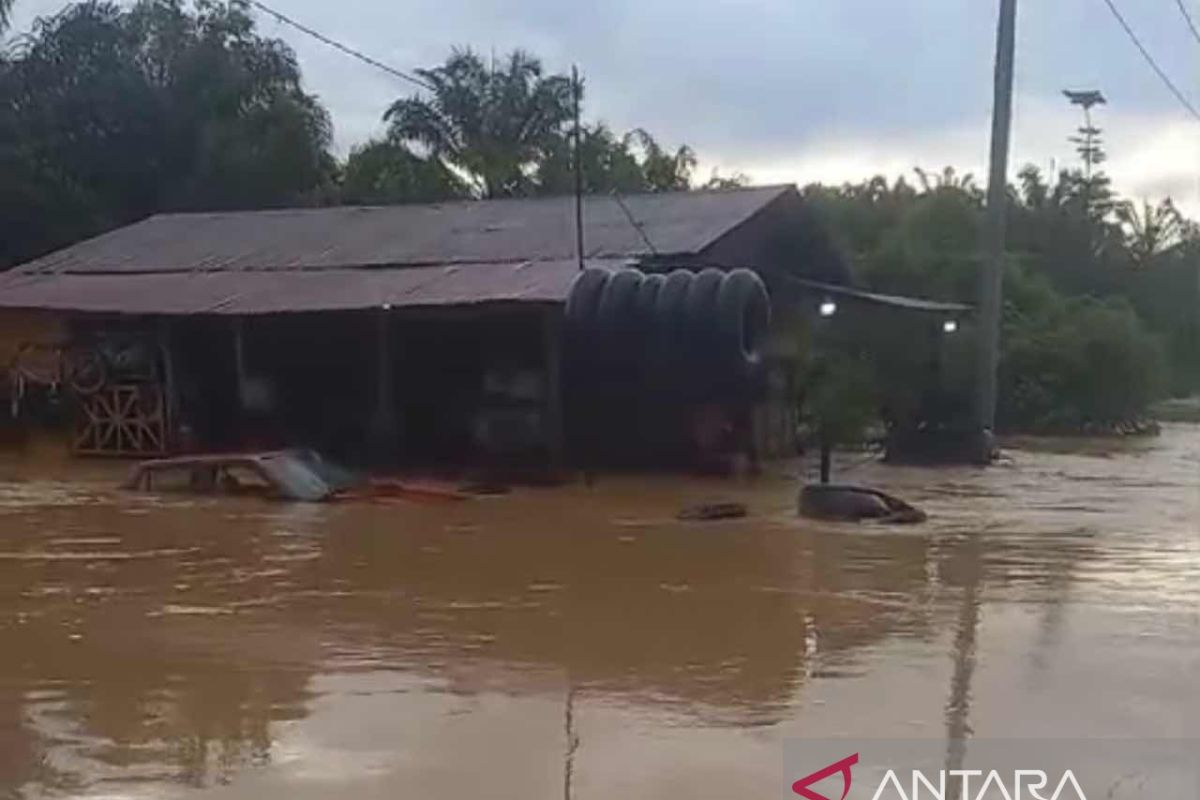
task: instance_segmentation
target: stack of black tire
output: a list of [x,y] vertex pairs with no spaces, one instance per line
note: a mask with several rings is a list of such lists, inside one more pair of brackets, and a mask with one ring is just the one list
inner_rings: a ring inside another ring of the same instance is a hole
[[770,324],[770,304],[767,289],[757,274],[744,268],[726,272],[711,267],[697,272],[681,269],[666,273],[646,273],[636,269],[605,270],[592,268],[581,272],[573,284],[566,307],[567,338],[566,365],[569,404],[575,428],[584,427],[582,447],[591,451],[607,443],[625,449],[630,437],[660,451],[667,445],[658,439],[682,437],[688,410],[699,403],[747,403],[762,384],[762,346]]

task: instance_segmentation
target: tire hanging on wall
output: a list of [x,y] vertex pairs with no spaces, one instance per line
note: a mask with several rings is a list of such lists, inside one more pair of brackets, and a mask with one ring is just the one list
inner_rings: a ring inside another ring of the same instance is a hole
[[637,330],[635,318],[635,301],[644,280],[644,274],[638,270],[626,268],[612,273],[600,296],[596,313],[596,330],[601,340],[608,345],[618,345],[633,338]]
[[685,377],[682,354],[686,345],[684,314],[686,299],[694,274],[685,269],[677,269],[666,275],[656,301],[651,343],[648,353],[651,360],[654,381],[663,397],[671,397],[681,389],[681,379]]
[[654,336],[656,321],[656,310],[658,298],[666,281],[666,276],[656,273],[652,273],[645,276],[634,300],[633,309],[638,329],[648,342]]
[[702,348],[715,342],[717,329],[716,308],[717,296],[723,281],[724,273],[714,268],[706,268],[695,276],[689,289],[685,303],[684,318],[688,335],[693,346],[698,346]]
[[571,357],[569,370],[573,383],[597,386],[627,382],[632,376],[650,391],[676,402],[689,396],[708,397],[729,392],[743,392],[763,377],[761,350],[770,324],[770,300],[765,286],[757,274],[744,268],[725,273],[711,268],[696,273],[680,268],[666,275],[645,273],[628,267],[612,272],[592,267],[579,273],[571,285],[565,312]]
[[771,315],[769,296],[761,278],[755,273],[747,269],[736,269],[724,276],[716,300],[716,322],[719,332],[722,351],[735,372],[744,375],[755,373],[761,364],[761,348],[769,328]]
[[685,312],[686,299],[693,279],[693,273],[682,269],[668,273],[656,300],[655,315],[655,340],[662,356],[669,361],[678,361],[680,343],[687,339],[683,332],[686,325]]
[[564,315],[569,331],[574,335],[580,337],[590,337],[594,331],[596,315],[602,294],[610,278],[610,272],[595,267],[584,269],[574,278],[569,291]]
[[592,347],[593,365],[600,371],[599,378],[609,383],[625,383],[637,368],[638,360],[634,357],[637,332],[632,320],[634,300],[643,280],[643,273],[634,269],[620,269],[612,273],[603,291],[597,308]]
[[712,399],[723,377],[724,365],[712,358],[718,342],[716,312],[716,298],[724,274],[716,268],[706,268],[693,277],[684,305],[678,355],[683,371],[681,384],[691,399],[706,402]]

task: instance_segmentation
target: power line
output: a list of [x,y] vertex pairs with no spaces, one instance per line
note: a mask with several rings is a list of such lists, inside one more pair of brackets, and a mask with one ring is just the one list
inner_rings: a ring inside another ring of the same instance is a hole
[[1194,118],[1200,121],[1200,113],[1179,89],[1165,72],[1158,64],[1130,26],[1112,0],[1103,0],[1147,62],[1175,97]]
[[426,81],[383,63],[359,51],[338,42],[266,5],[258,0],[247,0],[250,4],[273,17],[278,21],[294,28],[319,41],[384,72],[425,89],[432,91],[434,87]]
[[654,256],[658,256],[659,252],[650,239],[645,230],[643,223],[636,219],[632,212],[628,207],[618,190],[614,188],[611,192],[611,195],[618,204],[623,212],[628,222],[636,231],[644,243],[649,249]]
[[1194,38],[1200,43],[1200,30],[1198,30],[1194,21],[1191,15],[1188,11],[1183,1],[1184,0],[1176,0],[1176,3],[1186,22]]

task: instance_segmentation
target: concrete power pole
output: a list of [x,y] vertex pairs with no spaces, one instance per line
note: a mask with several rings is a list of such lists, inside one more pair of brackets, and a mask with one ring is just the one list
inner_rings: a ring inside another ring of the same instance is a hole
[[995,426],[1000,323],[1007,214],[1007,174],[1011,120],[1016,17],[1016,0],[1000,0],[1000,14],[997,35],[997,48],[994,77],[994,99],[986,212],[983,231],[983,260],[981,265],[979,294],[977,408],[980,440],[979,455],[981,461],[991,460],[992,432]]

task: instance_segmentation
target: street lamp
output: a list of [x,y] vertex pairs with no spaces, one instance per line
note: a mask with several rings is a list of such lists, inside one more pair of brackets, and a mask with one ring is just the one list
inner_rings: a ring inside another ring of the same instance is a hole
[[819,312],[820,316],[825,318],[832,317],[837,311],[837,304],[831,299],[826,298],[819,306]]

